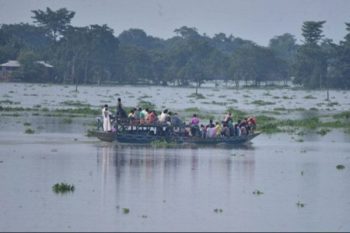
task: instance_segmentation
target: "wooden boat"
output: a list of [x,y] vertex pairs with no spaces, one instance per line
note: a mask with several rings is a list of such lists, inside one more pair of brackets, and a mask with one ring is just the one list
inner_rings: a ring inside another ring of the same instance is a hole
[[159,141],[164,141],[170,143],[180,144],[185,143],[195,144],[210,145],[222,144],[233,145],[238,145],[243,144],[250,141],[254,138],[260,134],[260,132],[251,132],[247,135],[235,136],[231,136],[229,137],[225,136],[206,138],[199,136],[190,136],[187,132],[186,134],[185,126],[181,127],[173,127],[165,124],[161,125],[160,124],[150,125],[139,125],[123,124],[118,126],[116,132],[110,132],[96,131],[95,134],[96,137],[103,141],[111,142],[116,141],[120,143],[127,143],[148,144]]

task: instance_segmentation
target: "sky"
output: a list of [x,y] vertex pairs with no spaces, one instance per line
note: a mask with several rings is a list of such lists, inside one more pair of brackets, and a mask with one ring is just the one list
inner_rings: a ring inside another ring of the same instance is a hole
[[144,30],[149,35],[165,39],[175,36],[174,30],[183,26],[194,27],[201,33],[211,37],[221,32],[236,37],[249,40],[263,46],[267,46],[271,38],[287,33],[294,35],[298,44],[302,43],[301,28],[304,21],[317,21],[326,20],[323,30],[325,37],[331,39],[337,43],[346,36],[345,22],[350,22],[350,0],[0,0],[0,24],[27,23],[33,23],[31,10],[44,10],[49,6],[53,11],[64,7],[76,13],[71,23],[74,26],[87,26],[93,24],[106,24],[113,29],[116,36],[126,29],[137,28]]

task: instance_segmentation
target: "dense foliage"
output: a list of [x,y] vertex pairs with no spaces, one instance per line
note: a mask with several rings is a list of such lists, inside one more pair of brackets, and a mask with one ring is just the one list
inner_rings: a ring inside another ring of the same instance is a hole
[[[105,25],[92,25],[85,27],[74,27],[69,24],[76,13],[64,8],[54,11],[47,7],[46,11],[38,10],[32,10],[34,24],[23,24],[0,25],[0,63],[10,60],[17,60],[22,64],[21,68],[12,74],[15,79],[27,82],[42,82],[82,84],[121,83],[137,84],[139,83],[167,85],[171,83],[177,85],[187,85],[195,82],[198,88],[205,80],[234,80],[237,85],[242,81],[248,82],[258,85],[272,81],[287,81],[292,80],[296,84],[306,88],[350,88],[350,23],[345,24],[347,32],[343,40],[338,44],[333,43],[331,39],[323,39],[322,28],[326,21],[306,21],[302,26],[302,34],[305,40],[302,45],[297,45],[294,36],[288,33],[272,38],[268,47],[260,46],[251,41],[232,36],[227,36],[223,33],[216,34],[213,38],[198,33],[197,29],[184,26],[174,30],[175,36],[166,40],[150,36],[140,29],[130,29],[121,33],[117,38],[112,29]],[[43,60],[53,65],[53,69],[47,69],[34,61]]]

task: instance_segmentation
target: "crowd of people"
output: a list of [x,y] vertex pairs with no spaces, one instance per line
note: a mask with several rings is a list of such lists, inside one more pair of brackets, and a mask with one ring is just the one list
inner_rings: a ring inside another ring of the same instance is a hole
[[126,112],[123,107],[119,97],[115,115],[113,116],[109,110],[108,105],[104,105],[102,110],[103,126],[103,131],[112,131],[116,129],[113,126],[112,122],[121,122],[126,123],[132,126],[143,125],[159,125],[172,126],[175,132],[181,132],[180,127],[185,129],[184,133],[189,136],[195,136],[205,138],[226,137],[246,135],[253,133],[256,127],[256,117],[247,117],[234,123],[233,117],[231,112],[227,112],[224,118],[221,122],[218,121],[214,123],[212,119],[209,120],[208,124],[204,124],[195,113],[188,124],[182,120],[176,112],[172,112],[165,108],[158,116],[157,111],[146,108],[142,109],[141,107],[131,109],[129,113]]

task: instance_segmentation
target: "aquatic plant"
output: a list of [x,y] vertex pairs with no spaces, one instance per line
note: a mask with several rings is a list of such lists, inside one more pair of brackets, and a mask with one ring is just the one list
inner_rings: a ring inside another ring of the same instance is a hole
[[94,137],[96,135],[96,131],[91,129],[88,129],[85,135],[88,137]]
[[306,205],[305,204],[299,201],[295,204],[299,207],[302,208]]
[[150,143],[152,147],[160,148],[164,148],[176,146],[176,143],[172,142],[168,142],[165,140],[156,140],[154,141],[153,141]]
[[327,128],[323,128],[318,131],[316,132],[319,134],[323,136],[327,134],[327,133],[331,131],[331,130]]
[[137,106],[142,107],[140,108],[144,109],[148,108],[149,110],[157,108],[155,107],[157,106],[153,103],[149,101],[142,100],[140,101],[139,101]]
[[123,212],[124,214],[128,214],[130,212],[129,208],[123,208]]
[[317,99],[317,98],[311,95],[306,95],[308,96],[304,96],[304,99]]
[[67,124],[71,124],[73,122],[71,118],[64,118],[62,121],[62,123]]
[[60,104],[69,106],[84,107],[89,107],[90,105],[91,104],[84,103],[80,101],[71,100],[67,100],[60,103]]
[[56,184],[52,186],[52,190],[56,193],[60,193],[73,192],[75,189],[74,185],[71,185],[66,183],[60,182],[62,183],[56,183]]
[[272,102],[260,100],[256,100],[250,103],[253,104],[262,106],[269,105],[274,105],[275,103],[276,102]]
[[35,132],[36,131],[30,128],[27,128],[25,131],[26,134],[34,134]]
[[341,170],[345,169],[345,166],[341,164],[340,164],[335,167],[339,170]]
[[199,93],[193,93],[187,96],[189,98],[203,99],[205,99],[205,96],[203,94]]
[[260,195],[265,194],[263,192],[259,190],[256,190],[252,192],[254,195]]
[[344,112],[343,112],[333,115],[333,118],[338,119],[350,119],[350,111],[346,111]]
[[24,122],[23,125],[26,126],[31,126],[31,123],[27,122]]
[[187,108],[183,111],[188,112],[200,112],[200,109],[196,107],[189,107],[191,108]]
[[224,211],[221,209],[216,208],[215,210],[214,208],[214,212],[217,213],[222,213]]

